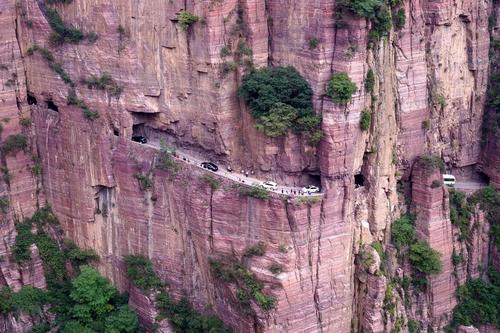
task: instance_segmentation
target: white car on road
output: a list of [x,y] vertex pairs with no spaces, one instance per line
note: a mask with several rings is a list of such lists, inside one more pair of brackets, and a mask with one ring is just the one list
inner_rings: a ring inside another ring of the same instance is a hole
[[320,190],[317,186],[311,185],[307,185],[309,186],[306,186],[301,189],[303,192],[310,193],[315,193],[320,192]]
[[269,190],[276,190],[278,185],[277,184],[277,183],[270,181],[266,181],[261,183],[262,186]]

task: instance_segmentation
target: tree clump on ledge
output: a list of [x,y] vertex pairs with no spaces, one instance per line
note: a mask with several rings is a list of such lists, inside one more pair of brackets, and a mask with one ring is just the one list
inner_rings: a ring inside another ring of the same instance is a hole
[[331,98],[333,102],[340,104],[346,104],[350,102],[353,94],[357,92],[357,87],[355,83],[351,80],[347,73],[343,72],[339,72],[332,75],[327,87],[325,94]]
[[291,130],[297,133],[304,133],[308,135],[311,143],[317,143],[321,138],[321,132],[319,128],[322,119],[313,112],[312,100],[313,92],[306,80],[292,67],[277,67],[275,68],[265,68],[254,71],[244,77],[237,94],[246,102],[250,109],[252,115],[256,121],[256,126],[258,130],[271,137],[285,136]]
[[177,19],[179,24],[183,30],[187,30],[190,26],[199,20],[199,17],[187,11],[183,10],[177,14]]

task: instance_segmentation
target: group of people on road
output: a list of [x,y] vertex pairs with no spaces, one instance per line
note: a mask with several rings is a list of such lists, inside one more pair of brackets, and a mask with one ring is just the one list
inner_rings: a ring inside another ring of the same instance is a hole
[[[292,189],[285,189],[281,188],[281,194],[287,195],[302,196],[311,195],[311,193],[300,190]],[[245,176],[245,177],[249,177],[250,174],[254,176],[255,173],[253,169],[249,171],[247,170],[241,169],[241,174]],[[183,156],[177,155],[179,154],[174,154],[174,157],[181,159],[187,163],[191,163],[191,161],[187,158]],[[237,180],[242,183],[246,184],[244,178],[242,178],[238,177]],[[232,174],[233,170],[229,165],[226,170]],[[275,189],[275,192],[279,193],[279,191]]]

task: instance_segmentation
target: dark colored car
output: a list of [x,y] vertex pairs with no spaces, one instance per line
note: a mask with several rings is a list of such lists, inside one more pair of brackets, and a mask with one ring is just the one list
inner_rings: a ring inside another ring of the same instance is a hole
[[132,136],[132,141],[138,142],[142,144],[143,144],[147,143],[147,139],[145,137],[141,136]]
[[218,166],[215,164],[211,162],[202,162],[201,165],[204,168],[214,172],[218,171]]

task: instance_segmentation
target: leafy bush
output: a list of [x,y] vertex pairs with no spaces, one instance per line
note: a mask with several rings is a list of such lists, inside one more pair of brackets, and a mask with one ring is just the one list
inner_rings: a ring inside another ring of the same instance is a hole
[[156,167],[163,170],[169,171],[175,174],[178,171],[179,167],[177,163],[172,156],[175,152],[175,149],[166,145],[164,142],[160,142],[160,150],[159,157],[157,162]]
[[261,241],[257,243],[257,244],[247,248],[244,253],[244,256],[248,257],[257,256],[262,256],[265,254],[266,250],[266,246],[264,242]]
[[17,292],[12,294],[12,306],[17,310],[31,315],[40,314],[42,307],[48,300],[47,295],[42,289],[34,288],[30,286],[25,286]]
[[[236,283],[240,286],[240,290],[237,293],[237,297],[239,301],[249,307],[249,303],[247,299],[251,297],[264,311],[271,311],[275,306],[276,301],[274,297],[266,295],[261,291],[264,287],[263,283],[257,280],[255,274],[248,270],[240,263],[224,263],[215,260],[211,260],[210,263],[212,273],[216,278],[221,279],[226,282]],[[250,314],[252,310],[250,308],[245,309],[245,313]]]
[[11,312],[13,310],[12,299],[12,292],[9,288],[4,286],[0,291],[0,314],[4,315]]
[[0,211],[5,214],[6,214],[10,205],[9,200],[6,196],[1,196],[0,199]]
[[405,25],[406,21],[406,17],[405,10],[404,8],[400,8],[397,12],[393,13],[393,23],[396,30],[401,30]]
[[440,157],[428,155],[422,155],[424,156],[420,156],[417,162],[419,166],[423,169],[428,172],[431,172],[437,169],[441,171],[442,172],[444,172],[445,168],[445,166],[444,162]]
[[372,69],[369,69],[366,76],[365,83],[365,90],[370,93],[373,93],[375,82],[375,78],[374,73]]
[[407,214],[402,216],[392,224],[392,241],[398,250],[404,246],[408,246],[414,242],[416,238],[416,233],[414,224],[415,220],[415,216],[413,215]]
[[137,173],[135,176],[139,183],[139,186],[142,191],[145,191],[149,189],[153,186],[153,183],[152,179],[151,179],[145,175]]
[[21,126],[26,127],[30,127],[32,123],[32,119],[29,117],[23,117],[19,119],[19,122]]
[[420,325],[418,321],[410,319],[409,321],[408,319],[408,333],[418,333],[420,329]]
[[379,7],[383,5],[383,1],[379,0],[339,0],[339,5],[343,7],[348,9],[357,15],[365,18],[372,19],[375,17],[376,11]]
[[90,262],[98,260],[98,256],[94,250],[90,249],[84,250],[79,248],[73,241],[69,240],[65,240],[63,249],[66,256],[72,263],[74,265],[77,267],[88,264]]
[[372,116],[370,111],[365,110],[363,111],[362,112],[360,122],[360,126],[361,130],[365,131],[369,129],[371,124],[371,122]]
[[498,191],[492,186],[487,186],[487,187],[475,192],[469,199],[471,205],[479,204],[481,209],[486,212],[486,217],[490,224],[490,234],[492,239],[494,239],[496,247],[500,249],[500,195]]
[[333,74],[327,86],[326,95],[330,97],[333,102],[340,104],[346,104],[350,102],[353,94],[357,92],[357,87],[355,83],[351,81],[351,80],[347,73],[342,72]]
[[[33,315],[39,313],[43,304],[51,303],[50,311],[56,315],[56,320],[61,332],[72,333],[76,332],[83,333],[101,332],[134,333],[138,328],[136,315],[125,304],[127,300],[120,296],[110,282],[93,269],[85,266],[81,269],[81,273],[70,283],[70,277],[65,266],[66,258],[77,264],[96,259],[95,253],[91,250],[79,250],[72,241],[64,241],[64,250],[59,247],[58,243],[49,237],[45,229],[52,226],[56,227],[58,223],[57,219],[52,213],[49,207],[38,210],[32,217],[16,224],[17,233],[16,242],[13,250],[16,260],[20,262],[30,259],[29,246],[34,243],[39,249],[48,286],[48,292],[30,287],[25,287],[15,294],[2,292],[0,299],[0,313],[4,309],[8,312],[15,310],[23,311]],[[33,332],[46,332],[46,321],[33,328]]]
[[95,111],[92,111],[88,109],[83,109],[83,114],[86,119],[92,121],[98,118],[99,118],[99,114]]
[[65,25],[57,11],[51,8],[47,8],[46,13],[49,24],[53,30],[53,31],[50,37],[50,40],[53,45],[59,45],[65,42],[78,43],[84,38],[84,34],[78,29],[73,27],[69,27]]
[[460,239],[465,240],[469,238],[469,223],[471,215],[471,211],[472,207],[468,203],[465,197],[464,193],[456,190],[450,189],[449,194],[450,213],[450,217],[451,223],[459,227],[460,233]]
[[387,36],[392,26],[391,12],[385,5],[378,7],[375,13],[375,16],[371,19],[372,23],[372,28],[370,32],[371,34],[370,38],[373,43],[376,37],[377,40],[382,37]]
[[268,115],[264,115],[257,119],[256,128],[264,133],[268,136],[273,137],[277,137],[281,136],[286,135],[288,131],[293,125],[298,116],[298,111],[291,106],[283,103],[275,103],[271,108]]
[[319,40],[317,38],[313,37],[308,40],[309,47],[311,50],[316,48],[319,43]]
[[254,71],[244,77],[241,85],[238,90],[238,94],[248,105],[252,115],[257,121],[258,128],[265,133],[271,136],[276,136],[285,135],[290,128],[300,132],[313,132],[318,129],[321,119],[312,112],[312,90],[307,82],[293,67],[277,67],[275,68],[266,68]]
[[462,254],[457,255],[454,251],[452,255],[452,262],[454,266],[457,266],[463,263],[464,262],[464,258]]
[[81,81],[83,84],[87,85],[88,89],[92,89],[103,90],[107,91],[110,96],[119,97],[124,89],[116,83],[114,79],[108,73],[104,72],[100,76],[92,75],[88,78],[82,78]]
[[22,134],[12,134],[7,137],[2,146],[2,150],[4,154],[16,153],[22,150],[25,150],[28,146],[28,141],[26,136]]
[[220,319],[215,316],[201,314],[193,309],[186,298],[182,298],[178,303],[171,299],[167,293],[163,292],[156,297],[157,307],[159,311],[159,318],[168,317],[175,332],[181,333],[185,332],[196,333],[214,332],[221,333],[230,333],[232,330],[224,326],[224,324]]
[[253,185],[255,186],[245,187],[241,187],[240,190],[240,194],[252,197],[259,199],[265,200],[269,198],[269,191],[264,187],[260,185]]
[[183,30],[187,30],[190,26],[199,20],[199,17],[187,11],[183,10],[177,14],[177,17],[179,24]]
[[[497,283],[489,283],[479,279],[473,279],[466,282],[466,284],[458,288],[457,292],[457,296],[459,303],[454,309],[453,314],[453,318],[450,325],[454,328],[460,325],[466,326],[473,325],[477,327],[482,326],[486,324],[490,324],[497,328],[500,328],[500,307],[497,305],[500,304],[500,286],[496,280],[490,278],[490,280]],[[492,274],[498,274],[494,272]]]
[[154,271],[151,261],[147,258],[141,255],[129,255],[124,257],[124,260],[126,268],[126,275],[131,281],[135,285],[139,288],[148,293],[151,289],[162,286],[161,282]]
[[[74,304],[71,310],[72,319],[78,322],[82,327],[93,328],[102,326],[106,327],[106,332],[135,332],[138,327],[137,316],[129,309],[127,305],[123,305],[117,308],[112,303],[117,293],[117,291],[106,278],[102,277],[97,271],[89,267],[82,267],[80,275],[73,280],[70,294],[70,298]],[[68,331],[66,327],[65,331]]]
[[447,105],[446,98],[443,94],[435,92],[433,92],[431,98],[432,96],[432,99],[433,103],[438,105],[442,108],[443,108]]
[[242,83],[238,90],[238,94],[249,106],[253,116],[257,118],[268,113],[271,108],[277,103],[284,103],[296,109],[305,111],[312,109],[312,90],[309,85],[293,67],[277,67],[275,68],[267,68],[261,69],[247,75],[243,78]]
[[321,140],[323,137],[323,133],[321,130],[317,130],[313,132],[312,132],[309,137],[309,144],[313,146],[317,145]]
[[422,273],[427,274],[435,274],[440,273],[442,268],[440,260],[440,253],[431,248],[426,242],[422,241],[418,241],[410,246],[409,257],[410,262],[413,268]]

